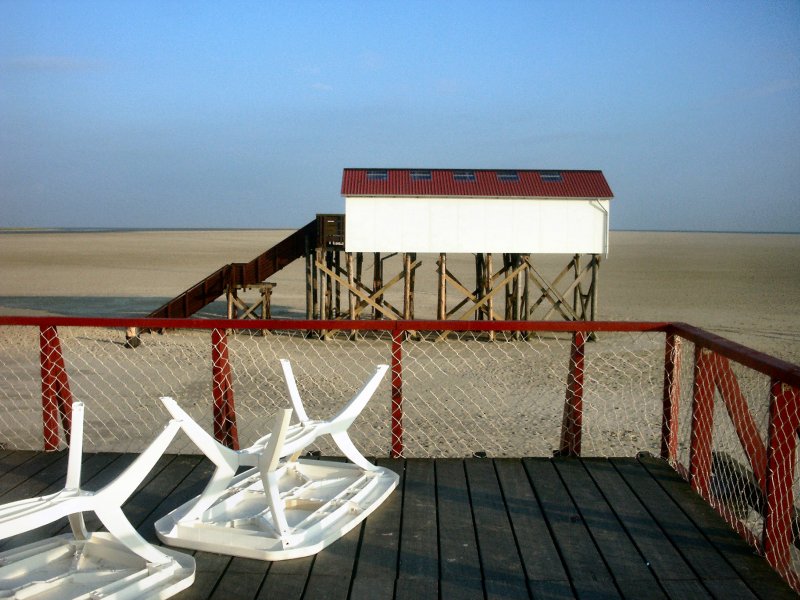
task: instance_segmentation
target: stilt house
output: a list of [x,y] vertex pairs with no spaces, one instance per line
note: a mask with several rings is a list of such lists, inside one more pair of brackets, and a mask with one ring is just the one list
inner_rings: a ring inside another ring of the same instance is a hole
[[545,170],[367,169],[344,169],[342,191],[346,203],[346,252],[525,253],[606,254],[608,249],[609,202],[613,195],[601,171]]
[[[405,286],[403,309],[384,313],[392,318],[414,316],[413,304],[414,270],[419,264],[416,253],[438,253],[438,300],[437,319],[526,319],[556,316],[569,320],[594,320],[596,312],[599,258],[608,252],[609,207],[613,195],[602,171],[554,170],[381,169],[367,168],[344,168],[341,192],[346,202],[344,249],[351,256],[374,252],[376,269],[369,302],[380,301],[378,292],[384,285],[380,265],[382,252],[403,254],[403,272],[401,276]],[[475,255],[475,287],[461,281],[447,269],[446,253],[471,253]],[[539,254],[566,254],[570,257],[560,274],[550,281],[537,270],[533,256]],[[448,308],[447,293],[448,284],[462,297],[453,309]],[[495,311],[495,298],[505,289],[505,310]],[[544,306],[544,315],[537,317],[534,312]],[[531,298],[531,290],[540,295]],[[590,255],[583,262],[580,255]]]

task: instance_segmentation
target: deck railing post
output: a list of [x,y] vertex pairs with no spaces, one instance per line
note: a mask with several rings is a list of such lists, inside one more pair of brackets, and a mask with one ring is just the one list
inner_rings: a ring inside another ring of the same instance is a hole
[[59,427],[59,421],[64,432],[65,441],[69,444],[70,439],[72,408],[72,397],[56,326],[44,326],[40,327],[40,363],[42,398],[42,404],[44,447],[45,451],[57,450],[60,442]]
[[661,458],[674,463],[677,459],[678,433],[678,425],[680,389],[681,338],[673,333],[666,334],[665,347],[662,430],[661,441]]
[[790,566],[791,560],[790,547],[793,541],[794,494],[793,490],[798,430],[800,423],[800,389],[791,387],[773,379],[770,392],[769,427],[769,444],[767,454],[766,493],[766,510],[763,535],[763,545],[765,557],[774,568],[782,573]]
[[235,450],[239,449],[238,433],[237,431],[231,368],[229,360],[227,335],[224,329],[213,329],[211,354],[212,364],[212,390],[214,402],[213,409],[213,422],[215,439],[224,445]]
[[560,446],[557,454],[561,456],[580,456],[581,450],[582,424],[582,408],[586,333],[581,331],[576,331],[573,335],[571,347],[568,378],[562,424]]
[[714,375],[713,370],[714,362],[710,359],[711,351],[696,345],[692,405],[692,418],[690,442],[690,463],[689,468],[691,485],[705,500],[710,500],[710,484],[712,456],[711,452],[712,446],[714,387]]
[[402,374],[402,340],[406,331],[398,329],[392,332],[391,356],[391,458],[399,458],[404,455],[403,426],[403,415]]

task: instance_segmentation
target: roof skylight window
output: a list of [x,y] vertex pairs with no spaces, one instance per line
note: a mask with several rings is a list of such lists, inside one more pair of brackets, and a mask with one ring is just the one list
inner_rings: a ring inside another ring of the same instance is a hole
[[544,182],[562,182],[563,180],[561,173],[557,171],[544,171],[540,173],[540,179]]
[[388,171],[385,169],[369,169],[366,174],[367,180],[374,181],[384,181],[388,180]]
[[474,182],[476,179],[474,171],[468,170],[457,170],[453,172],[453,177],[454,181],[470,182]]
[[412,181],[429,181],[433,178],[430,170],[412,170],[410,173],[410,177]]
[[515,182],[519,181],[519,176],[517,171],[497,171],[497,177],[499,181],[504,182]]

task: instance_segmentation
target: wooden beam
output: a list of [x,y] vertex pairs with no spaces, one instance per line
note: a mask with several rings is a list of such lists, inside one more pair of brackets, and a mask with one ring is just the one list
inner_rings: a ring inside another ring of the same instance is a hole
[[598,297],[599,272],[600,260],[600,254],[593,254],[591,263],[592,267],[592,275],[590,310],[590,320],[595,320],[597,315]]
[[[360,290],[356,287],[350,288],[353,293],[369,305],[375,310],[392,320],[397,320],[403,315],[397,314],[393,311],[386,308],[375,299],[380,297],[388,286],[383,287],[371,297]],[[325,265],[318,263],[316,267],[335,280],[349,287],[347,280],[326,267]],[[393,281],[395,284],[402,276],[402,272]]]
[[[373,274],[373,289],[376,290],[383,287],[383,263],[381,259],[381,254],[379,253],[374,253]],[[373,311],[373,318],[378,318],[378,311],[376,307]],[[380,305],[380,296],[375,295],[377,305]]]
[[522,270],[527,267],[524,263],[511,271],[511,273],[507,275],[505,279],[499,283],[499,285],[492,290],[461,315],[459,316],[457,320],[465,320],[483,305],[506,284],[514,278]]
[[[449,270],[445,270],[445,274],[446,280],[450,282],[455,287],[467,297],[458,304],[458,305],[449,311],[448,311],[446,316],[450,316],[457,313],[460,308],[469,301],[475,303],[479,303],[486,294],[479,296],[477,291],[472,292],[467,289]],[[501,320],[498,315],[493,314],[494,320]]]
[[350,320],[355,320],[355,307],[356,301],[352,290],[355,286],[354,259],[353,253],[347,253],[348,293],[348,312]]
[[567,300],[537,271],[533,265],[528,264],[529,268],[528,273],[535,284],[539,286],[542,296],[552,303],[553,307],[545,316],[542,320],[546,320],[551,315],[554,310],[558,310],[564,319],[569,320],[579,320],[576,314],[572,310]]
[[[573,267],[574,259],[569,262],[555,278],[546,287],[549,289],[556,289],[561,280]],[[553,300],[548,295],[546,289],[539,289],[542,293],[534,304],[529,308],[529,314],[531,314],[546,300],[553,304]],[[546,280],[535,268],[532,261],[529,261],[532,270],[542,281],[546,283]],[[529,269],[529,275],[534,283],[539,283],[534,280]],[[548,317],[545,317],[541,320],[544,320]]]
[[[403,273],[400,273],[387,283],[382,286],[379,290],[374,291],[361,284],[361,289],[367,292],[368,297],[375,299],[384,295],[387,290],[398,282],[403,277]],[[394,307],[384,298],[381,299],[381,304],[389,306],[394,311],[398,318],[402,318],[402,313]],[[368,306],[363,301],[359,301],[356,305],[356,317],[358,317],[363,309]],[[423,263],[420,261],[415,261],[411,267],[412,273]],[[355,286],[358,286],[358,282],[356,282]]]
[[305,238],[305,254],[304,258],[305,262],[306,310],[306,319],[310,321],[313,317],[313,262],[311,256],[311,250],[308,237]]
[[446,253],[439,253],[438,270],[439,276],[438,283],[437,320],[445,320],[446,316]]
[[[493,265],[493,258],[492,253],[487,253],[485,266],[486,268],[484,286],[484,295],[487,295],[491,288]],[[493,297],[488,297],[486,305],[487,311],[490,320],[496,320],[493,308],[494,306]],[[489,336],[491,341],[495,340],[496,335],[494,331],[490,331]]]
[[403,308],[403,317],[406,321],[410,318],[411,308],[411,268],[410,270],[411,262],[411,258],[409,253],[403,253],[403,273],[404,285]]

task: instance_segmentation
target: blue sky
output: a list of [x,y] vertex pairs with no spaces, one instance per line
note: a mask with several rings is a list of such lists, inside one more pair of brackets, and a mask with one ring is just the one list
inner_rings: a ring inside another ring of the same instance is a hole
[[343,167],[561,168],[603,170],[615,194],[611,209],[612,229],[800,231],[800,1],[664,1],[310,2],[106,2],[0,0],[0,227],[299,227],[320,213],[345,211],[340,186]]

